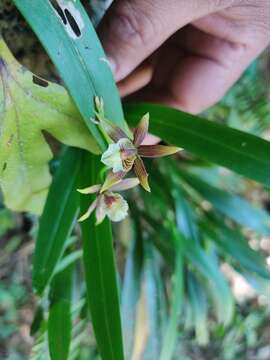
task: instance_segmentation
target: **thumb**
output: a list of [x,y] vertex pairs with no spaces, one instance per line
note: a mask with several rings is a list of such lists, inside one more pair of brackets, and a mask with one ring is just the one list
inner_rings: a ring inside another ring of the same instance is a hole
[[225,1],[207,0],[166,0],[116,0],[102,22],[99,30],[99,34],[105,50],[110,61],[114,72],[116,81],[121,80],[134,70],[137,66],[153,52],[167,39],[180,28],[193,21],[205,15],[219,10],[224,7]]

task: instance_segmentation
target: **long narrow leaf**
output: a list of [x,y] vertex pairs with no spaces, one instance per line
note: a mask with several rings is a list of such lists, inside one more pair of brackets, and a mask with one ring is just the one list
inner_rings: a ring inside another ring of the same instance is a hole
[[79,197],[76,190],[80,165],[80,150],[72,148],[68,148],[63,156],[60,166],[55,175],[51,186],[49,192],[45,208],[41,217],[34,255],[33,266],[33,286],[39,294],[42,294],[51,277],[64,250],[65,244],[71,231],[78,212],[79,204]]
[[157,273],[159,270],[157,269],[158,265],[155,250],[153,244],[145,238],[144,245],[144,254],[145,258],[144,263],[144,286],[146,298],[146,303],[148,319],[149,327],[149,335],[145,353],[145,359],[157,359],[160,352],[160,342],[159,340],[161,335],[160,333],[159,320],[160,322],[159,311],[158,294]]
[[73,267],[71,266],[57,274],[53,279],[50,294],[50,306],[48,322],[48,332],[49,348],[51,360],[66,360],[68,359],[71,336],[71,303],[72,281],[72,273]]
[[134,332],[136,316],[136,306],[138,302],[140,295],[141,281],[143,261],[143,251],[141,233],[141,228],[139,224],[140,223],[136,223],[136,232],[133,240],[130,246],[128,253],[126,262],[125,275],[123,285],[121,300],[121,306],[123,322],[123,327],[125,346],[125,358],[131,358],[134,336]]
[[185,173],[181,173],[184,177],[193,188],[200,193],[203,198],[208,201],[217,209],[222,213],[235,221],[241,225],[247,227],[256,231],[263,235],[270,235],[270,215],[262,208],[256,207],[251,204],[246,200],[237,195],[226,192],[215,187],[192,175]]
[[223,225],[221,220],[216,222],[218,228],[215,231],[212,226],[209,226],[209,223],[205,223],[203,227],[210,238],[214,240],[222,250],[222,254],[224,251],[235,260],[245,269],[250,272],[255,273],[266,279],[270,279],[270,270],[267,266],[265,257],[260,251],[256,251],[251,248],[248,243],[248,240],[244,238],[240,231],[230,229],[224,223]]
[[[119,360],[124,359],[123,350],[118,292],[116,271],[113,248],[113,242],[110,222],[106,219],[101,225],[95,226],[95,218],[93,214],[89,219],[81,224],[83,245],[83,253],[87,290],[87,295],[95,334],[98,346],[102,359],[107,360]],[[81,186],[82,188],[99,182],[99,172],[101,168],[99,159],[93,155],[85,153],[81,176]],[[83,195],[81,197],[81,211],[85,212],[93,198]]]
[[163,342],[161,351],[160,360],[169,360],[172,358],[175,348],[177,340],[178,332],[178,327],[179,315],[182,309],[184,294],[184,274],[183,253],[181,244],[178,237],[176,237],[175,240],[176,255],[175,258],[175,270],[173,276],[173,281],[172,302],[170,314],[168,323]]
[[232,295],[223,274],[222,274],[213,258],[209,255],[199,246],[194,243],[194,241],[184,238],[182,234],[179,233],[185,246],[185,253],[187,258],[204,278],[208,280],[212,295],[213,295],[213,299],[216,303],[217,315],[220,321],[227,325],[231,322],[233,316],[234,310],[234,305]]
[[193,318],[196,336],[198,343],[203,346],[207,345],[209,338],[209,332],[208,327],[209,329],[208,320],[208,309],[206,295],[204,290],[201,285],[193,275],[190,272],[188,275],[188,288],[190,303],[192,311]]
[[95,137],[100,146],[104,148],[104,142],[97,128],[90,120],[94,113],[93,99],[95,95],[102,96],[105,103],[106,114],[110,120],[115,122],[120,126],[125,127],[120,100],[111,72],[110,67],[98,39],[95,31],[80,1],[61,0],[63,1],[37,0],[14,0],[15,3],[39,38],[58,70],[64,82],[80,111],[87,125]]
[[131,125],[135,125],[143,114],[150,112],[150,132],[160,137],[164,140],[170,143],[184,148],[194,154],[202,158],[228,168],[240,174],[248,177],[269,186],[270,184],[270,142],[255,136],[220,124],[205,120],[195,116],[162,106],[150,104],[135,104],[133,105],[126,105],[125,110],[127,119]]

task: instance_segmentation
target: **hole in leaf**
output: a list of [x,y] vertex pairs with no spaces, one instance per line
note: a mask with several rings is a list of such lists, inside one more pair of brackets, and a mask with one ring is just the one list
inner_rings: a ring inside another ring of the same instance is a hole
[[54,8],[62,20],[65,26],[66,24],[67,26],[67,20],[63,11],[59,5],[56,0],[50,0],[51,3]]
[[41,78],[36,76],[37,75],[33,75],[32,79],[34,84],[44,87],[48,87],[49,83],[45,80]]
[[67,19],[75,35],[78,37],[81,35],[81,31],[76,21],[68,9],[65,9],[64,11]]
[[3,164],[2,171],[3,173],[5,171],[7,167],[7,163],[6,162]]

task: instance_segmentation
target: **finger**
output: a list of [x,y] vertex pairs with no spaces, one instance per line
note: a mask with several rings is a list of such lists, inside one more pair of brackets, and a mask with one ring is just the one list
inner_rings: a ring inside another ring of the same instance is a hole
[[169,0],[165,1],[161,0],[118,0],[111,8],[101,25],[99,32],[105,50],[115,72],[115,77],[117,81],[121,80],[128,75],[132,71],[167,39],[180,28],[189,23],[205,15],[225,7],[226,1],[206,0],[203,1],[199,0]]
[[141,65],[136,69],[127,77],[121,81],[117,84],[119,91],[121,97],[124,97],[136,92],[150,83],[153,73],[153,65],[148,62]]
[[[190,27],[188,33],[178,39],[177,41],[182,50],[186,52],[185,56],[177,59],[177,64],[174,63],[170,73],[166,75],[166,81],[160,84],[160,76],[153,78],[151,85],[136,95],[136,99],[140,99],[162,103],[192,113],[199,113],[219,101],[240,76],[249,65],[267,45],[264,41],[258,42],[252,46],[247,46],[240,44],[236,44],[213,37]],[[155,73],[160,72],[159,64]]]

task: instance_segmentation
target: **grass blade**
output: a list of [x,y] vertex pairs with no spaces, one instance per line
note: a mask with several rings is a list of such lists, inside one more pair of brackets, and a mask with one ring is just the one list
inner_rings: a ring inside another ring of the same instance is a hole
[[[114,259],[113,242],[110,223],[107,218],[102,224],[95,226],[95,217],[92,216],[81,224],[83,245],[85,274],[86,280],[88,299],[94,330],[98,346],[102,359],[107,360],[119,360],[124,359],[123,351],[121,325],[116,270]],[[99,159],[92,155],[85,153],[81,176],[81,188],[99,183],[99,171],[101,167]],[[92,200],[89,196],[81,195],[81,209],[84,213]]]
[[138,222],[136,222],[136,232],[133,240],[130,246],[127,257],[125,270],[125,274],[122,291],[121,301],[121,305],[123,324],[123,329],[125,345],[125,355],[127,359],[131,357],[134,337],[134,333],[136,316],[136,307],[140,296],[141,284],[142,271],[143,263],[143,251],[141,233],[141,228]]
[[246,200],[238,196],[224,191],[207,183],[200,179],[190,174],[186,173],[181,173],[186,181],[205,199],[208,201],[217,209],[223,214],[227,216],[232,219],[239,224],[254,230],[263,235],[270,235],[270,217],[268,213],[262,208],[256,207]]
[[158,355],[160,352],[160,342],[159,340],[161,336],[159,309],[158,287],[157,278],[158,278],[157,273],[159,272],[155,249],[152,243],[148,239],[144,239],[144,269],[143,273],[144,283],[144,288],[146,299],[146,307],[147,315],[148,319],[149,333],[147,344],[145,352],[145,357],[151,359],[158,359]]
[[63,156],[61,163],[53,179],[49,192],[45,208],[41,217],[33,261],[33,286],[39,294],[42,294],[51,277],[64,250],[65,244],[71,231],[78,212],[79,204],[79,197],[76,190],[80,165],[80,150],[72,148],[68,148]]
[[72,321],[71,320],[71,304],[72,282],[72,273],[73,267],[71,266],[59,273],[53,278],[50,293],[50,308],[48,322],[48,338],[51,360],[66,360],[68,359],[71,336]]
[[270,142],[255,136],[220,124],[205,120],[195,116],[162,106],[150,104],[135,104],[125,106],[126,117],[132,127],[136,124],[142,115],[149,111],[150,115],[150,132],[160,137],[167,142],[184,148],[194,154],[209,161],[228,168],[240,174],[255,180],[263,184],[270,186],[270,158],[268,154],[270,153]]
[[234,304],[231,292],[223,274],[221,272],[213,259],[209,256],[198,246],[192,246],[192,242],[189,242],[189,244],[186,243],[186,255],[189,260],[196,268],[209,282],[211,291],[214,296],[214,300],[216,304],[217,311],[217,315],[220,321],[227,325],[231,322],[234,312]]
[[203,288],[194,276],[190,272],[188,275],[188,290],[189,296],[193,317],[195,329],[196,338],[199,344],[203,346],[207,345],[209,341],[209,334],[208,327],[209,329],[208,320],[208,308],[206,295]]
[[223,224],[221,220],[216,220],[217,229],[215,230],[206,222],[202,225],[209,237],[215,241],[221,249],[222,253],[225,252],[229,255],[234,259],[238,261],[241,266],[246,270],[252,273],[255,273],[260,276],[266,279],[270,279],[270,270],[267,265],[265,257],[260,251],[256,251],[252,249],[249,245],[248,241],[239,230],[234,230]]
[[178,237],[175,237],[175,268],[173,276],[173,283],[172,302],[170,314],[169,319],[162,346],[160,360],[168,360],[172,359],[176,344],[177,340],[178,332],[178,327],[179,315],[181,311],[183,303],[184,295],[184,274],[183,253],[181,245]]
[[[94,115],[93,99],[94,95],[102,96],[105,104],[106,115],[112,121],[116,123],[120,126],[125,127],[119,95],[112,75],[110,67],[100,44],[98,38],[85,10],[79,1],[74,1],[64,0],[60,2],[45,0],[15,0],[14,2],[26,19],[39,38],[59,72],[66,86],[74,100],[84,119],[84,120],[101,147],[104,147],[104,142],[97,128],[89,119]],[[73,19],[73,24],[69,18]]]

